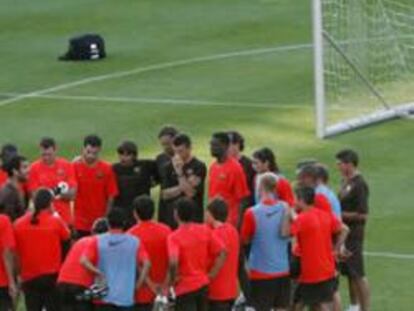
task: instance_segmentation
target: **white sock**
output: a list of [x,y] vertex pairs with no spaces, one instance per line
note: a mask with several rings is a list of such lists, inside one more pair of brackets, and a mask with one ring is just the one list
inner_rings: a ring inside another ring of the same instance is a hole
[[348,311],[359,311],[359,305],[350,305],[348,309]]

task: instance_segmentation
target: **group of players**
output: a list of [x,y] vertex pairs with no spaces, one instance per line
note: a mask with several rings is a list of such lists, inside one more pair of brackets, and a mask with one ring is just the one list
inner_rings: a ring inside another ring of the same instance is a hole
[[[119,163],[110,164],[101,159],[102,139],[94,134],[84,138],[81,155],[70,161],[58,156],[55,139],[48,137],[39,141],[40,158],[30,164],[13,143],[4,145],[1,151],[0,196],[0,310],[13,310],[21,290],[24,294],[26,309],[31,311],[78,310],[152,310],[158,297],[174,295],[174,310],[244,310],[271,311],[303,310],[306,306],[313,310],[342,310],[338,290],[339,270],[348,277],[351,306],[348,311],[370,311],[369,290],[363,263],[364,229],[368,213],[368,187],[358,169],[358,154],[348,148],[336,154],[337,164],[343,179],[338,196],[328,186],[329,173],[326,167],[316,161],[305,161],[298,164],[295,190],[279,170],[274,153],[268,148],[261,148],[253,153],[252,159],[244,155],[244,139],[237,131],[219,132],[212,135],[209,148],[214,159],[207,172],[206,165],[192,154],[191,138],[170,125],[159,131],[158,139],[164,151],[153,160],[141,160],[135,142],[125,140],[117,148]],[[160,185],[157,221],[153,220],[156,206],[150,196],[151,188]],[[208,189],[207,205],[204,209],[204,189]]]

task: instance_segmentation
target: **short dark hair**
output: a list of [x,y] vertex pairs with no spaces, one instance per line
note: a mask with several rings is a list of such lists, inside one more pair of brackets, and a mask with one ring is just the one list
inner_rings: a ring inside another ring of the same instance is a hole
[[140,220],[147,221],[145,220],[150,220],[153,218],[155,209],[154,201],[152,199],[149,195],[144,194],[134,199],[133,203],[133,207],[138,216]]
[[356,167],[358,166],[359,162],[359,158],[357,152],[351,149],[343,149],[336,154],[336,159],[343,163],[351,163]]
[[92,230],[91,230],[93,234],[99,234],[106,233],[108,230],[109,232],[109,224],[107,219],[103,217],[95,220],[94,224],[93,222]]
[[310,177],[315,180],[318,178],[318,171],[315,165],[316,164],[307,164],[309,165],[305,165],[299,170],[298,175],[301,176],[305,176]]
[[118,154],[122,154],[124,153],[132,155],[136,157],[138,153],[138,148],[136,144],[132,141],[127,140],[122,142],[121,142],[117,148],[117,152]]
[[228,207],[226,202],[221,198],[215,198],[208,204],[207,208],[208,210],[215,220],[222,222],[226,222],[228,215]]
[[45,149],[47,149],[52,148],[50,147],[56,148],[56,141],[51,137],[43,137],[40,141],[39,146]]
[[175,208],[177,212],[177,214],[180,220],[184,222],[189,222],[192,220],[194,211],[195,209],[195,204],[193,200],[188,198],[181,198],[177,200],[175,204]]
[[107,217],[110,228],[121,229],[123,229],[125,225],[125,218],[123,210],[117,207],[114,207],[110,209],[107,215]]
[[159,132],[158,137],[159,138],[164,137],[162,136],[166,136],[175,137],[178,133],[178,131],[176,127],[169,125],[165,125],[167,126],[163,126]]
[[303,159],[298,162],[297,161],[296,168],[296,172],[297,174],[300,173],[301,169],[306,166],[311,165],[313,165],[319,162],[315,159],[310,158],[308,159]]
[[329,181],[329,173],[328,168],[324,165],[319,163],[314,165],[316,173],[317,178],[323,182],[326,183]]
[[102,145],[102,139],[97,135],[91,134],[93,135],[89,135],[84,138],[83,145],[84,147],[88,146],[97,147],[101,147]]
[[308,205],[312,205],[314,204],[315,194],[315,190],[313,187],[305,186],[300,186],[295,189],[295,193],[297,197],[297,199],[302,200]]
[[217,140],[222,144],[226,146],[229,146],[230,142],[230,139],[228,133],[224,132],[215,132],[217,133],[213,133],[212,137]]
[[7,162],[3,163],[2,167],[9,177],[12,177],[14,173],[15,170],[19,170],[20,169],[23,162],[26,161],[26,158],[22,156],[18,155],[15,155],[11,157]]
[[245,142],[244,138],[239,132],[235,131],[229,131],[228,133],[231,145],[232,144],[238,144],[239,146],[240,151],[243,151],[245,147]]
[[188,135],[184,134],[181,133],[181,134],[176,135],[173,141],[173,145],[177,147],[180,146],[184,145],[185,147],[190,148],[192,144],[190,137]]
[[18,149],[16,145],[9,143],[2,145],[0,153],[0,157],[2,161],[2,162],[6,162],[12,157],[18,154]]

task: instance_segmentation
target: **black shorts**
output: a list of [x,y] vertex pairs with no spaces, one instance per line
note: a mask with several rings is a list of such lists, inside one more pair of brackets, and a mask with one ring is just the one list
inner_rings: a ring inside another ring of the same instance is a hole
[[257,310],[265,311],[269,311],[273,308],[286,308],[290,305],[291,289],[291,281],[289,277],[283,277],[266,280],[251,280],[251,298],[253,307]]
[[346,248],[353,254],[344,262],[340,262],[340,271],[342,275],[352,278],[361,278],[365,276],[364,262],[363,253],[363,240],[357,240],[353,239],[346,242]]
[[81,294],[86,290],[86,287],[78,285],[66,283],[59,283],[57,286],[60,295],[60,299],[61,311],[74,311],[72,310],[81,311],[92,311],[93,307],[92,303],[88,301],[79,301],[76,297]]
[[188,293],[176,297],[175,311],[208,311],[208,303],[207,294],[208,290],[206,286],[201,289]]
[[301,266],[300,257],[293,254],[291,254],[289,260],[290,276],[292,279],[296,279],[299,278],[301,271]]
[[208,310],[211,311],[231,311],[234,303],[234,300],[223,301],[209,300],[208,305]]
[[332,301],[336,286],[337,286],[337,282],[336,278],[333,278],[319,283],[307,284],[302,283],[297,286],[295,293],[295,303],[299,302],[309,306],[330,302]]
[[0,310],[11,310],[12,308],[12,301],[10,296],[9,293],[8,287],[0,287]]
[[107,304],[95,304],[94,309],[96,311],[134,311],[134,307],[124,307]]
[[41,310],[44,308],[47,310],[52,311],[59,310],[60,306],[60,299],[58,291],[56,286],[57,274],[49,274],[47,275],[41,275],[27,281],[23,282],[22,286],[25,297],[26,310]]
[[153,304],[151,303],[147,304],[136,304],[134,310],[135,311],[152,311],[153,309]]

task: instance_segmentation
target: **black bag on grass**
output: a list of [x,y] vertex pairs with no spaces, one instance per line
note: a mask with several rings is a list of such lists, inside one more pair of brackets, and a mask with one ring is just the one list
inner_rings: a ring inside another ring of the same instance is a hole
[[63,55],[59,57],[59,60],[70,60],[74,61],[79,60],[95,60],[102,59],[106,57],[105,46],[105,42],[101,35],[95,34],[85,34],[80,36],[74,37],[69,40],[69,48],[67,52]]

